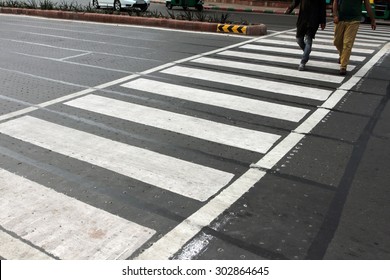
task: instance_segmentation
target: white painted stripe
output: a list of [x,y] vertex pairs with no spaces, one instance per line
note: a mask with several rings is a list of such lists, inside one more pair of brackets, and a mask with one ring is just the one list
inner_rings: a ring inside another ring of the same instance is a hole
[[26,116],[0,124],[0,132],[10,136],[76,159],[96,165],[121,174],[194,199],[202,201],[206,200],[230,182],[233,177],[232,174],[189,162],[128,145],[91,134],[27,116]]
[[235,126],[218,123],[207,120],[152,108],[95,95],[89,95],[66,103],[64,104],[71,106],[90,111],[134,122],[167,130],[205,140],[257,152],[262,153],[267,152],[280,137],[279,135],[241,128]]
[[293,132],[291,132],[287,137],[283,139],[280,143],[269,152],[261,159],[255,164],[252,164],[251,167],[256,168],[270,169],[275,165],[291,150],[306,136],[304,134],[300,134]]
[[204,57],[197,59],[193,60],[192,62],[200,63],[209,65],[227,67],[237,69],[242,69],[259,72],[273,74],[281,76],[294,77],[298,77],[301,79],[306,79],[310,80],[323,81],[331,83],[341,83],[344,79],[344,77],[333,75],[318,73],[303,71],[298,71],[298,70],[272,66],[268,65],[263,65],[226,60],[213,58]]
[[[298,49],[293,49],[277,47],[269,46],[264,46],[252,44],[247,44],[240,47],[240,48],[253,50],[262,51],[278,52],[280,53],[291,54],[302,55],[302,50]],[[312,57],[316,57],[339,59],[339,54],[337,53],[330,53],[324,52],[312,51],[310,55]],[[364,61],[366,57],[363,56],[351,55],[350,60],[353,61],[360,61],[358,62]]]
[[[301,58],[294,58],[278,56],[269,55],[257,53],[244,52],[234,51],[224,51],[217,54],[218,55],[232,57],[243,58],[247,58],[253,60],[264,61],[284,63],[288,64],[299,65]],[[339,70],[340,66],[338,63],[326,62],[314,59],[310,59],[306,65],[310,67],[319,68],[323,68],[335,70]],[[348,70],[352,70],[356,67],[353,65],[348,65]]]
[[[378,43],[382,44],[387,42],[384,40],[377,40],[376,36],[375,39],[371,39],[365,38],[366,39],[360,38],[356,38],[355,41],[363,42]],[[314,40],[317,40],[317,38],[325,38],[331,40],[329,41],[333,41],[334,35],[333,37],[334,32],[333,31],[328,33],[331,35],[320,34],[316,34],[316,39]],[[286,34],[290,34],[294,36],[295,36],[295,32],[286,32]]]
[[[0,256],[8,260],[52,260],[53,258],[46,254],[16,238],[15,238],[4,232],[0,230]],[[0,194],[2,187],[0,185]],[[1,175],[1,170],[0,173]],[[1,182],[1,177],[0,180]]]
[[[385,36],[377,36],[379,35],[375,34],[375,31],[372,31],[372,35],[368,35],[362,34],[362,33],[358,31],[356,38],[363,39],[372,39],[386,43],[386,41],[390,39],[390,35],[389,37]],[[334,31],[323,31],[322,33],[326,34],[330,34],[330,36],[332,36],[334,35]]]
[[[382,44],[377,43],[373,43],[361,42],[357,40],[355,40],[354,46],[373,47],[378,47]],[[317,36],[314,40],[315,43],[319,43],[319,42],[323,43],[327,43],[330,45],[332,45],[334,49],[336,49],[333,45],[333,38],[326,39],[324,38],[317,38]],[[276,36],[276,38],[284,39],[288,39],[295,40],[295,36],[291,35],[285,35],[281,34],[281,35]]]
[[329,109],[319,108],[317,110],[306,119],[304,123],[303,123],[298,127],[294,130],[294,132],[303,134],[307,134],[310,133],[313,128],[331,111]]
[[309,111],[309,110],[301,108],[268,102],[227,94],[188,87],[140,78],[121,85],[124,87],[149,92],[155,94],[177,98],[199,103],[206,104],[229,109],[257,115],[289,121],[296,122],[300,121]]
[[162,73],[197,79],[238,86],[281,94],[317,100],[326,100],[332,91],[314,88],[313,88],[278,82],[275,82],[258,78],[254,78],[238,75],[222,73],[214,71],[205,70],[186,67],[176,66],[161,71]]
[[[261,42],[261,43],[272,44],[286,46],[291,46],[295,47],[298,46],[296,42],[280,40],[267,39],[262,41]],[[332,50],[336,50],[334,46],[332,45],[317,44],[313,44],[313,50],[317,49]],[[374,50],[370,49],[366,49],[354,47],[353,49],[353,53],[359,53],[370,54],[374,52]]]
[[[2,203],[0,205],[0,224],[6,229],[37,246],[42,248],[47,252],[62,259],[124,259],[128,257],[151,237],[155,231],[106,212],[74,199],[7,171],[0,169],[0,190]],[[41,258],[41,254],[29,252],[37,258]],[[23,258],[23,251],[22,255],[13,257]]]
[[[168,259],[176,253],[197,234],[200,232],[203,227],[208,225],[232,204],[246,192],[258,181],[265,175],[265,172],[255,169],[251,169],[232,184],[192,216],[184,221],[149,248],[143,253],[136,258],[139,259]],[[298,134],[293,132],[283,140],[260,160],[254,167],[258,167],[270,169],[278,162],[296,145],[304,138],[304,134]],[[370,61],[375,62],[387,51],[383,48],[379,53],[374,56]]]
[[250,169],[242,176],[232,184],[228,188],[224,190],[204,206],[185,220],[146,250],[135,259],[140,260],[159,260],[168,259],[179,250],[204,227],[207,226],[216,218],[227,209],[245,193],[249,191],[251,187],[263,177],[266,173],[262,171],[254,169]]

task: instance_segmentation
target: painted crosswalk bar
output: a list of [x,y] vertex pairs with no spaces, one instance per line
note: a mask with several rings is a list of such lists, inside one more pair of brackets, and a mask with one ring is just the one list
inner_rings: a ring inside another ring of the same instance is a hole
[[[281,47],[268,46],[252,44],[247,44],[242,46],[239,48],[246,49],[260,51],[266,51],[290,54],[302,55],[302,50],[298,49],[283,48]],[[336,59],[340,58],[338,53],[333,53],[321,52],[313,50],[310,55],[311,57],[315,57],[328,58]],[[350,60],[353,61],[363,62],[366,58],[365,56],[351,55]]]
[[29,116],[26,116],[0,124],[0,132],[15,138],[76,159],[85,162],[98,166],[158,187],[199,201],[204,201],[217,192],[231,181],[234,175],[229,173],[161,154],[122,143],[81,131],[56,124]]
[[247,32],[247,26],[239,25],[220,24],[219,24],[217,26],[217,31],[220,32],[235,33],[242,34],[246,34]]
[[[380,46],[382,44],[378,43],[370,43],[362,41],[355,40],[354,45],[354,46],[365,47],[373,47],[375,48]],[[315,41],[314,39],[314,44],[323,43],[327,43],[330,45],[332,45],[334,49],[336,49],[335,46],[333,46],[333,38],[320,38],[316,37]],[[279,34],[281,35],[277,35],[275,38],[281,39],[285,39],[296,40],[294,35],[289,35]]]
[[24,259],[27,252],[29,259],[47,259],[51,257],[63,259],[83,260],[90,259],[98,260],[107,259],[126,259],[155,234],[154,230],[124,219],[57,192],[37,183],[11,173],[5,170],[0,169],[0,221],[3,228],[17,235],[22,239],[42,249],[42,250],[26,250],[25,243],[11,241],[9,236],[1,235],[2,239],[7,240],[13,244],[12,251],[7,250],[7,246],[0,246],[0,255],[12,259]]
[[[234,51],[227,51],[223,51],[216,54],[219,56],[243,58],[251,59],[253,61],[263,61],[283,63],[288,64],[292,64],[296,66],[300,64],[301,58],[295,58],[279,56],[269,55],[257,53]],[[340,66],[337,62],[327,62],[319,60],[310,59],[306,66],[311,67],[324,69],[339,70]],[[356,67],[352,64],[348,65],[348,69],[352,71]]]
[[179,66],[174,66],[161,71],[161,73],[169,74],[183,77],[203,80],[211,82],[220,83],[254,89],[261,91],[265,91],[273,93],[317,100],[323,101],[327,99],[333,91],[330,90],[320,89],[273,81],[263,79],[231,74],[223,73],[215,71]]
[[309,72],[305,72],[299,71],[295,69],[290,69],[279,67],[272,66],[268,65],[263,65],[251,63],[238,62],[229,60],[219,59],[213,58],[203,57],[191,61],[193,62],[210,65],[226,67],[246,70],[273,74],[281,76],[296,77],[303,79],[313,80],[320,81],[325,81],[329,83],[333,83],[338,84],[342,82],[345,78],[339,76],[320,73]]
[[185,100],[193,102],[205,104],[256,115],[278,119],[286,121],[299,122],[310,110],[302,108],[258,100],[228,94],[189,87],[168,83],[140,78],[121,85],[124,87],[156,94]]
[[[268,39],[268,38],[264,40],[261,40],[263,41],[256,43],[260,45],[265,44],[269,44],[283,46],[291,46],[296,47],[298,46],[296,42],[294,41],[277,40],[273,39]],[[335,46],[331,45],[321,44],[313,44],[313,48],[315,49],[328,50],[336,50]],[[353,53],[371,54],[375,51],[372,49],[354,47],[353,49]]]
[[[370,36],[369,37],[363,36],[363,37],[358,34],[355,40],[356,41],[361,42],[378,43],[382,44],[387,42],[386,38],[382,40],[380,37]],[[314,40],[317,40],[317,38],[325,38],[331,40],[333,40],[334,37],[332,32],[328,32],[328,34],[322,34],[320,33],[316,34],[316,39]],[[294,32],[287,32],[284,34],[289,34],[295,36],[296,33]]]
[[194,117],[130,103],[96,95],[89,95],[64,103],[67,105],[97,113],[138,123],[186,135],[205,140],[261,153],[266,153],[280,137],[279,135],[241,128],[236,126],[228,125]]

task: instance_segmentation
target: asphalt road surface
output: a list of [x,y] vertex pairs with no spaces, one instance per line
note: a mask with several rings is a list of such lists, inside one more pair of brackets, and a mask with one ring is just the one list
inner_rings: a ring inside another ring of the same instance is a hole
[[[368,142],[374,118],[376,122],[388,102],[390,26],[379,26],[374,35],[365,25],[360,28],[347,77],[338,76],[337,54],[332,44],[332,26],[318,33],[307,72],[298,72],[297,67],[301,53],[296,45],[293,31],[288,30],[257,38],[220,34],[211,34],[129,26],[51,20],[18,16],[0,15],[0,62],[1,98],[0,113],[0,257],[6,259],[322,259],[389,259],[388,205],[385,192],[388,179],[380,167],[372,177],[362,176],[358,172],[366,147],[376,150]],[[385,147],[371,162],[385,160],[388,151]],[[377,139],[387,144],[387,135]],[[369,195],[364,191],[367,184],[371,186]]]

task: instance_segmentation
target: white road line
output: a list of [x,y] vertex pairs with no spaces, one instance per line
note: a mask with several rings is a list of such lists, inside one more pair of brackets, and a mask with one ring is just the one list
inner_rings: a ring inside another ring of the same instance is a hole
[[[0,256],[8,260],[51,260],[54,258],[50,256],[16,238],[15,238],[4,232],[0,230]],[[2,186],[0,186],[0,193],[2,193],[1,190]],[[0,173],[1,175],[1,170]],[[1,182],[1,177],[0,180]]]
[[[287,41],[279,40],[267,39],[260,42],[262,43],[278,45],[287,46],[291,46],[295,47],[298,46],[296,42],[294,41]],[[334,50],[336,50],[334,46],[332,45],[317,44],[313,44],[313,49]],[[366,49],[354,47],[352,51],[354,52],[352,53],[359,53],[370,54],[374,52],[374,50],[372,49]]]
[[[313,46],[321,42],[322,43],[327,43],[330,45],[332,45],[335,51],[337,49],[333,45],[333,38],[317,38],[317,36],[314,40]],[[354,46],[371,47],[378,47],[382,44],[376,43],[368,43],[361,41],[355,40],[354,45]],[[284,35],[282,34],[277,36],[274,38],[286,39],[295,40],[295,36],[293,35]]]
[[71,59],[76,58],[87,55],[91,54],[93,52],[86,52],[84,53],[83,53],[71,56],[60,58],[62,59],[58,59],[58,61],[62,61]]
[[[284,48],[280,47],[266,46],[251,44],[247,44],[242,46],[239,48],[261,51],[266,51],[290,54],[302,55],[302,50],[298,49],[294,49]],[[310,56],[313,57],[330,58],[334,59],[338,59],[340,54],[336,53],[331,53],[315,51],[315,50],[311,52]],[[364,56],[351,55],[350,60],[353,61],[359,61],[359,62],[363,61],[367,58]]]
[[[214,198],[193,215],[186,219],[163,237],[142,253],[136,258],[141,260],[154,259],[160,260],[164,259],[168,259],[176,253],[197,234],[201,231],[203,227],[207,226],[236,201],[261,179],[266,173],[256,168],[252,168]],[[292,132],[268,153],[257,163],[252,166],[257,167],[270,169],[276,164],[293,148],[305,137],[305,135]],[[386,44],[388,45],[380,50],[369,62],[371,64],[375,63],[388,51],[390,44]],[[369,71],[369,67],[363,68],[365,72]],[[318,124],[311,123],[313,127]]]
[[291,84],[271,81],[258,78],[253,78],[239,75],[229,74],[213,71],[192,68],[179,66],[175,66],[161,71],[162,73],[197,79],[226,84],[233,85],[275,93],[311,99],[318,100],[326,100],[332,92],[330,90],[326,90],[295,85]]
[[281,76],[294,77],[298,77],[301,79],[305,79],[319,81],[323,81],[336,84],[341,83],[344,79],[344,77],[333,75],[303,71],[298,71],[298,70],[272,66],[268,65],[263,65],[251,63],[237,62],[235,61],[213,58],[204,57],[190,61],[193,62],[210,65],[217,66],[227,67],[237,69],[243,69],[251,71],[273,74]]
[[[47,252],[62,259],[125,259],[152,237],[155,231],[111,214],[45,187],[37,183],[16,175],[4,170],[0,169],[0,191],[1,195],[0,214],[0,224],[6,229],[37,246],[41,247]],[[40,258],[42,253],[30,252],[35,258]],[[20,256],[16,256],[16,250],[12,256],[17,259],[24,257],[22,251]]]
[[[376,35],[374,30],[373,32],[372,30],[371,35],[367,35],[363,34],[360,32],[358,32],[356,38],[361,39],[371,39],[381,41],[384,43],[386,43],[387,40],[390,40],[390,34],[389,36],[385,36],[377,34]],[[334,35],[334,31],[323,31],[320,33],[324,34],[328,34],[331,36],[332,36]]]
[[296,122],[300,121],[310,110],[301,108],[268,102],[217,92],[199,89],[151,80],[140,78],[122,85],[123,87],[148,92],[155,94],[177,98],[190,101],[229,109],[257,115],[289,121]]
[[279,135],[241,128],[236,126],[228,125],[194,117],[161,110],[95,95],[89,95],[66,103],[66,105],[117,118],[178,133],[209,141],[231,146],[260,153],[266,153],[280,137]]
[[[379,43],[381,44],[386,43],[386,40],[378,40],[378,37],[373,37],[374,39],[365,38],[361,38],[357,37],[355,40],[355,42],[364,42],[375,43]],[[330,41],[332,41],[334,37],[333,34],[335,33],[332,31],[327,33],[329,34],[329,35],[318,33],[320,34],[316,34],[316,36],[315,40],[317,40],[317,38],[325,38],[329,40]],[[294,36],[295,36],[296,33],[294,32],[287,32],[284,34],[290,34]]]
[[[136,73],[93,87],[89,87],[81,85],[72,84],[64,81],[51,79],[36,75],[19,71],[2,68],[0,66],[0,70],[2,70],[43,80],[47,81],[51,81],[63,84],[83,87],[88,88],[87,89],[55,99],[42,103],[30,106],[30,107],[16,111],[0,116],[0,121],[16,117],[32,111],[62,102],[75,98],[76,96],[80,96],[97,90],[98,89],[104,89],[108,87],[123,83],[130,80],[135,79],[143,75],[146,75],[154,73],[177,64],[183,63],[190,60],[204,56],[210,55],[226,50],[241,46],[241,45],[260,40],[258,38],[254,38],[249,40],[232,45],[189,57],[181,59],[158,66],[144,71],[140,73]],[[269,35],[267,36],[261,37],[261,39],[266,38],[274,35]]]
[[88,163],[99,166],[118,173],[194,199],[204,201],[228,184],[233,177],[232,174],[182,160],[108,139],[88,133],[27,116],[26,116],[0,124],[0,132],[21,140]]
[[138,260],[161,260],[168,259],[179,250],[192,238],[201,231],[203,227],[207,226],[245,193],[267,173],[256,169],[250,169],[242,176],[204,206],[196,212],[186,219],[167,234],[152,245],[136,258]]
[[[219,56],[224,56],[241,58],[245,58],[253,60],[263,61],[276,62],[290,64],[299,65],[301,58],[294,58],[278,56],[255,53],[234,51],[224,51],[217,54]],[[331,63],[333,62],[326,62],[314,59],[310,59],[306,66],[311,67],[318,68],[324,68],[334,70],[339,70],[340,66],[337,62]],[[353,65],[348,65],[348,70],[352,70],[356,67]]]

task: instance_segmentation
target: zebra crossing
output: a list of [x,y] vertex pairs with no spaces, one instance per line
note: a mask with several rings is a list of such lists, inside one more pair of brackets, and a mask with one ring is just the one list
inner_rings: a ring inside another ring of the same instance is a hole
[[[136,75],[112,85],[108,93],[96,88],[43,108],[38,106],[28,112],[2,119],[0,123],[0,136],[10,154],[21,153],[62,168],[58,158],[67,159],[78,165],[72,171],[99,168],[91,173],[109,177],[122,176],[117,186],[138,185],[140,205],[153,205],[159,210],[151,211],[135,205],[139,214],[120,217],[121,210],[103,209],[74,195],[51,188],[54,184],[67,185],[66,178],[52,177],[53,183],[34,177],[20,162],[0,169],[0,257],[12,259],[51,259],[86,259],[169,258],[204,227],[209,224],[265,174],[264,170],[250,169],[250,164],[257,162],[258,168],[269,169],[289,150],[290,144],[299,142],[311,129],[307,122],[314,119],[313,126],[328,112],[320,108],[339,87],[390,40],[390,28],[380,26],[374,34],[365,25],[360,28],[351,60],[350,73],[346,78],[338,75],[337,53],[332,45],[332,25],[324,31],[320,31],[313,45],[312,58],[308,64],[309,71],[301,72],[297,70],[301,52],[296,44],[293,32],[282,32],[169,65],[143,75]],[[171,209],[166,205],[187,203],[189,209],[178,217],[168,213],[181,211],[179,207]],[[171,221],[171,226],[163,229],[158,226],[159,219]],[[152,197],[166,196],[169,201],[153,201]],[[30,164],[33,171],[42,172],[39,167]],[[77,115],[77,119],[71,119],[69,115]]]

